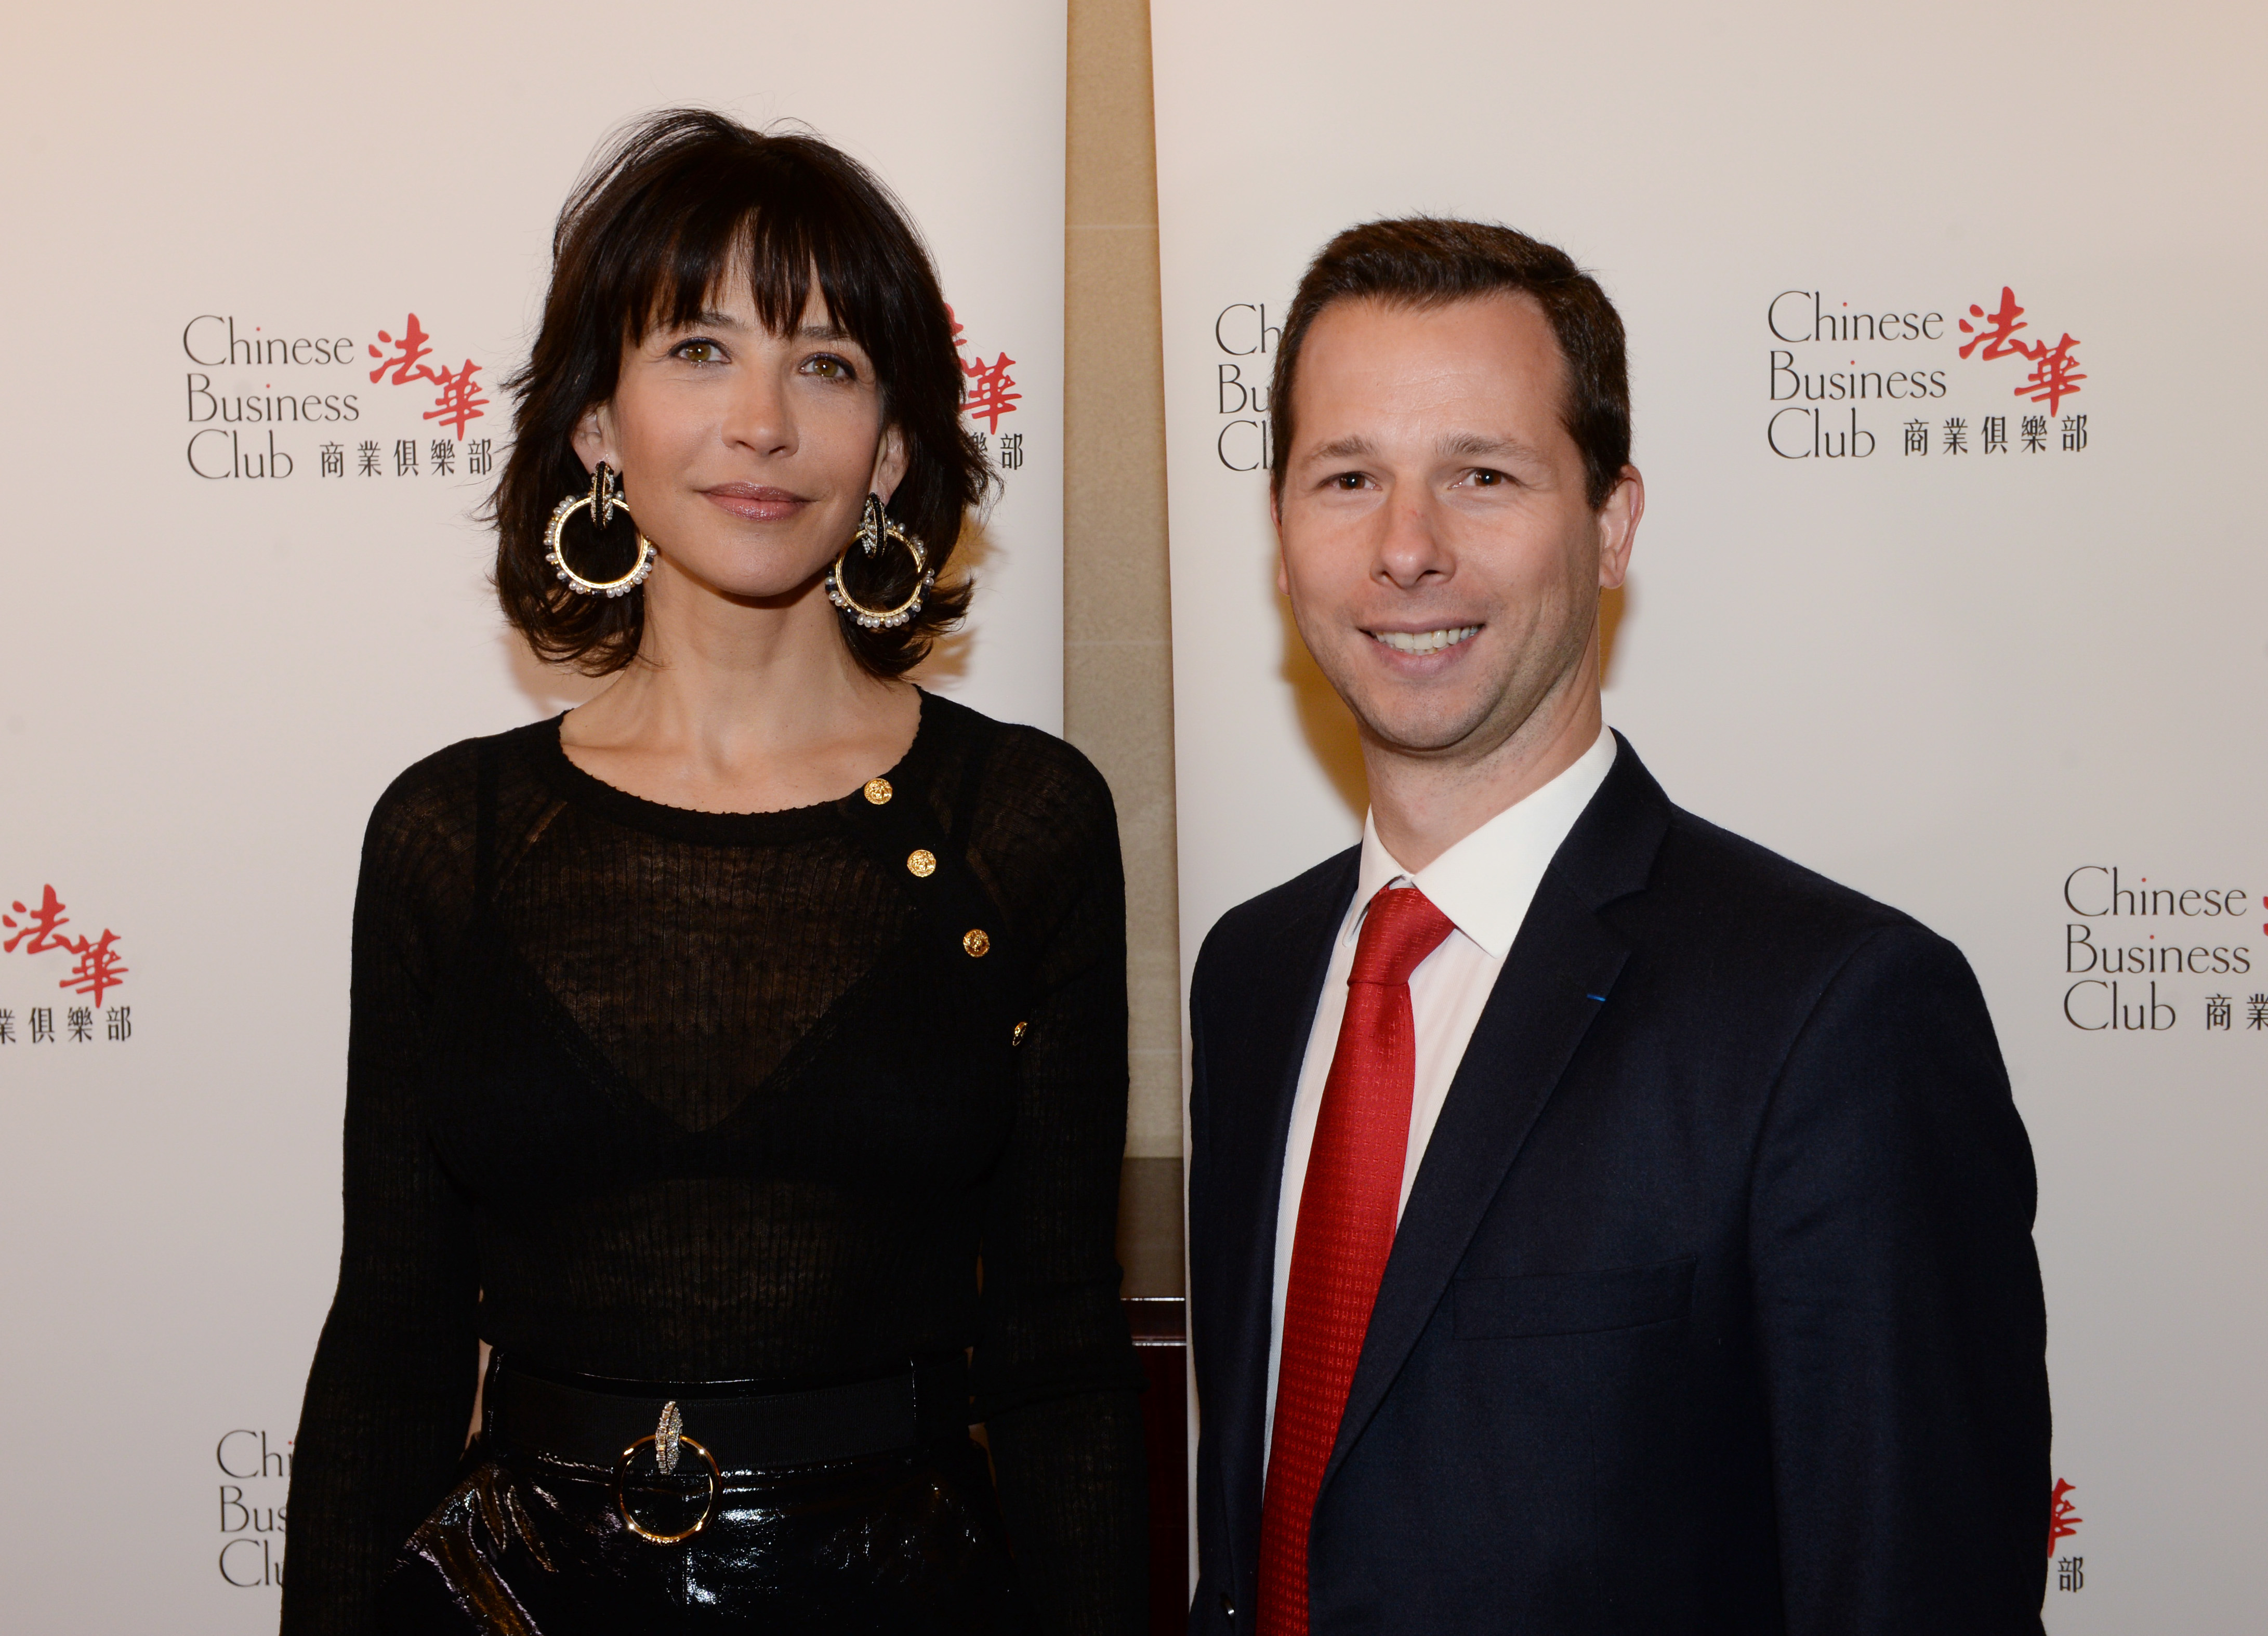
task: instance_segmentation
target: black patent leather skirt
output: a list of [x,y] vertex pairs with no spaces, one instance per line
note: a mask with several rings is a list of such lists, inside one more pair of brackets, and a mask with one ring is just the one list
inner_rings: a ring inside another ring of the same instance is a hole
[[731,1417],[696,1398],[682,1406],[687,1455],[665,1474],[652,1437],[609,1468],[593,1455],[613,1441],[604,1430],[554,1438],[571,1458],[502,1434],[493,1409],[459,1484],[405,1544],[385,1588],[385,1628],[408,1636],[468,1632],[496,1636],[634,1636],[751,1631],[886,1636],[1021,1636],[1024,1617],[983,1451],[967,1437],[932,1428],[904,1447],[782,1464],[749,1463],[734,1454],[732,1433],[697,1434]]

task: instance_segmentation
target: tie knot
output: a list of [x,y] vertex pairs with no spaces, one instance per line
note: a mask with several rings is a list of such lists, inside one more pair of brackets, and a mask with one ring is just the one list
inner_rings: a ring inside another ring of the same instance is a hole
[[1395,985],[1405,984],[1417,966],[1447,937],[1454,924],[1416,888],[1381,888],[1369,903],[1359,937],[1348,982]]

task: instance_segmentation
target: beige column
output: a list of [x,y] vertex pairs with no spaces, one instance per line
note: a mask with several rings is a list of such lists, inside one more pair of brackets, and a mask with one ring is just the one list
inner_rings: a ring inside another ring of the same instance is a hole
[[1132,1082],[1122,1247],[1130,1294],[1177,1294],[1180,1280],[1181,1029],[1177,932],[1161,337],[1147,0],[1070,0],[1066,220],[1065,733],[1108,777],[1116,800],[1128,875]]

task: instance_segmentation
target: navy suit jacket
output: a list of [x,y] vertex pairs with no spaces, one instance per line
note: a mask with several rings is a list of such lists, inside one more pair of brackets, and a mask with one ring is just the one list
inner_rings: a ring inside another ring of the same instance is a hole
[[[1310,1626],[1315,1636],[1734,1632],[2038,1635],[2051,1502],[2043,1303],[2032,1241],[2035,1170],[1981,993],[1959,951],[1912,920],[1674,807],[1627,744],[1546,873],[1458,1070],[1403,1214],[1312,1522]],[[1331,944],[1355,888],[1353,850],[1227,914],[1206,938],[1194,979],[1189,1244],[1192,1336],[1202,1428],[1197,1475],[1200,1563],[1192,1636],[1254,1630],[1276,1224],[1290,1112]]]

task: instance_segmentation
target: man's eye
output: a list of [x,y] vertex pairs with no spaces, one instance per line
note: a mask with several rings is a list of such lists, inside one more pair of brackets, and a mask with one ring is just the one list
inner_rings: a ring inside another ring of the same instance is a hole
[[1360,489],[1364,481],[1363,474],[1357,472],[1348,472],[1335,475],[1330,481],[1335,487],[1342,490],[1352,490]]
[[1504,473],[1484,468],[1477,469],[1471,474],[1475,486],[1483,487],[1498,486],[1509,481]]
[[673,355],[684,360],[697,364],[710,364],[722,362],[725,355],[720,344],[710,340],[696,339],[681,343],[673,350]]

